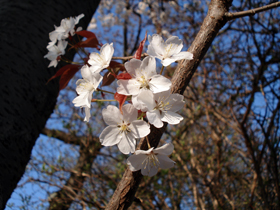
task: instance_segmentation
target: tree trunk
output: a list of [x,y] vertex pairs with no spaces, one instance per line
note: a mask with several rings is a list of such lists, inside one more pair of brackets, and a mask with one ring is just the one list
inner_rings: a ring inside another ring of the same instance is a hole
[[[46,47],[49,41],[48,33],[54,30],[54,25],[60,25],[61,19],[71,16],[76,16],[84,12],[85,17],[80,20],[79,26],[86,28],[99,3],[99,0],[63,0],[59,1],[49,0],[42,0],[38,1],[30,0],[0,0],[0,57],[1,61],[0,72],[0,88],[2,98],[0,104],[0,209],[4,209],[6,203],[21,177],[30,158],[31,151],[40,133],[53,110],[58,92],[58,80],[55,80],[46,85],[47,80],[51,77],[60,66],[55,69],[48,69],[49,60],[42,58],[47,52]],[[74,52],[67,57],[73,58]]]

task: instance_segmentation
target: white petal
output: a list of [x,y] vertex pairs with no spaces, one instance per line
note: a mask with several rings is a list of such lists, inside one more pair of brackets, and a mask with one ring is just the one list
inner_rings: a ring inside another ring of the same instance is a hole
[[123,114],[123,118],[125,122],[130,123],[135,120],[137,120],[138,112],[137,108],[136,110],[135,107],[131,104],[127,104],[122,107]]
[[118,144],[118,147],[120,151],[124,154],[134,153],[135,151],[136,141],[132,134],[130,132],[126,133],[119,134],[122,135],[122,139],[121,140]]
[[151,56],[153,56],[161,60],[162,60],[163,56],[159,55],[155,50],[153,47],[154,46],[149,45],[148,47],[147,54]]
[[149,124],[142,120],[136,120],[132,122],[128,127],[131,131],[131,133],[134,137],[135,138],[141,138],[147,136],[150,132],[150,128]]
[[188,60],[192,60],[193,58],[193,54],[189,52],[183,51],[185,52],[181,52],[172,56],[173,59],[175,59],[177,60],[175,61],[184,59]]
[[163,155],[167,156],[171,154],[172,154],[172,153],[174,149],[174,145],[172,143],[169,143],[165,144],[162,146],[158,148],[154,149],[154,153]]
[[100,139],[101,144],[105,146],[112,146],[119,143],[120,142],[122,138],[120,134],[119,136],[119,128],[115,126],[107,126],[102,132],[99,137]]
[[118,80],[117,83],[119,86],[117,89],[117,91],[119,94],[128,95],[137,95],[139,93],[140,87],[140,83],[135,79],[131,79],[129,80]]
[[[145,79],[146,77],[147,79],[155,75],[156,73],[156,61],[154,57],[150,56],[149,56],[145,58],[144,58],[141,65],[140,69],[138,69],[139,72],[139,70],[141,71],[141,75],[145,75]],[[137,76],[137,71],[136,74]]]
[[169,90],[171,86],[171,81],[163,76],[161,75],[155,75],[150,79],[152,79],[149,84],[150,84],[150,88],[154,94],[155,93],[156,93],[164,91]]
[[83,78],[89,80],[90,82],[92,75],[92,74],[88,65],[84,65],[81,69],[81,74]]
[[74,106],[79,107],[83,106],[87,106],[89,108],[91,107],[91,103],[89,103],[89,94],[85,92],[83,92],[80,94],[75,98],[74,98],[72,102],[74,103]]
[[84,108],[85,114],[86,115],[84,119],[84,121],[89,122],[90,114],[90,107],[89,109],[86,105]]
[[157,110],[153,110],[155,111],[149,112],[146,113],[149,123],[154,125],[155,127],[160,128],[163,126],[163,122],[161,121],[161,117],[159,111]]
[[147,107],[149,111],[151,111],[155,108],[156,104],[155,102],[154,95],[150,90],[144,90],[142,91],[138,94],[137,99],[138,103],[142,103]]
[[170,159],[170,158],[165,155],[159,155],[161,154],[157,155],[158,159],[160,163],[159,168],[164,169],[172,168],[174,166],[175,162]]
[[102,80],[104,78],[98,73],[93,73],[92,75],[91,82],[92,82],[95,89],[97,89],[97,88]]
[[111,60],[114,52],[113,43],[110,44],[110,46],[107,42],[105,45],[103,45],[100,51],[100,53],[104,58],[107,62],[108,66],[109,66]]
[[144,154],[140,154],[138,155],[134,155],[130,156],[127,160],[127,164],[128,164],[131,171],[137,171],[144,167],[143,164],[142,164],[147,157],[148,156]]
[[170,65],[170,64],[175,62],[177,60],[172,58],[171,58],[167,58],[161,61],[161,62],[164,67],[165,65],[165,67]]
[[115,126],[121,123],[122,123],[123,117],[123,116],[120,112],[120,111],[117,107],[112,105],[108,105],[107,108],[103,109],[102,112],[103,119],[107,125],[113,125],[111,126],[115,125]]
[[132,59],[124,64],[125,67],[128,73],[129,73],[134,79],[136,74],[135,72],[139,67],[140,69],[140,67],[142,63],[142,61],[137,59],[133,59],[135,58]]
[[184,120],[182,119],[184,118],[180,115],[174,112],[169,111],[165,111],[167,112],[164,112],[161,118],[161,120],[170,124],[174,125],[180,123],[180,121]]
[[[149,45],[148,48],[149,52],[147,51],[148,55],[150,53],[153,54],[155,53],[157,56],[162,56],[165,50],[165,44],[161,36],[157,34],[155,34],[151,37],[150,35],[148,38],[150,45]],[[154,49],[152,50],[151,48],[152,47]],[[149,47],[150,48],[150,49],[149,51]]]
[[151,163],[148,163],[145,168],[143,168],[142,167],[141,172],[144,176],[148,176],[151,177],[155,175],[158,171],[159,168]]
[[[147,107],[143,102],[139,101],[138,100],[138,96],[140,95],[136,95],[132,96],[132,103],[135,108],[142,111],[143,112],[144,112],[148,111]],[[141,89],[140,92],[141,94]]]
[[91,72],[94,74],[95,73],[100,73],[100,72],[103,68],[103,66],[99,65],[101,64],[95,63],[96,64],[92,65],[89,67]]
[[151,152],[152,151],[155,149],[153,147],[148,150],[137,150],[135,153],[135,155],[141,155],[139,154],[149,155]]
[[182,95],[178,94],[172,94],[166,99],[168,100],[170,105],[172,105],[170,109],[169,110],[169,111],[176,112],[182,109],[185,104],[185,102],[183,100],[184,97]]
[[84,17],[84,14],[83,13],[81,14],[80,15],[75,17],[74,20],[75,20],[75,24],[77,24],[78,23],[80,19]]

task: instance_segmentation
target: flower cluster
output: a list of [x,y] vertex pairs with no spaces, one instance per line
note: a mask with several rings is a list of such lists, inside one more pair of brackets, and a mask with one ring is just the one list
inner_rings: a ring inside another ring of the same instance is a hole
[[[171,81],[156,72],[156,58],[160,59],[164,67],[178,60],[185,59],[192,60],[193,56],[190,52],[181,52],[183,46],[182,42],[179,38],[174,36],[170,38],[165,42],[158,34],[148,37],[150,44],[147,52],[149,56],[141,60],[134,58],[124,64],[125,68],[131,79],[121,79],[117,81],[118,87],[116,93],[127,96],[131,96],[132,100],[132,104],[127,104],[122,107],[122,113],[117,107],[110,105],[105,109],[102,110],[102,115],[105,122],[108,126],[104,129],[100,135],[100,140],[102,145],[107,146],[117,145],[120,151],[125,154],[134,153],[128,160],[128,165],[133,172],[141,169],[143,175],[154,176],[160,167],[164,169],[174,166],[174,162],[166,156],[172,153],[174,147],[172,143],[166,144],[159,148],[151,148],[146,151],[139,150],[135,152],[136,140],[146,136],[150,133],[150,123],[160,129],[165,122],[173,125],[178,123],[183,120],[183,117],[176,113],[184,106],[183,96],[179,94],[174,94],[170,93]],[[100,80],[96,79],[95,86],[92,82],[91,77],[96,78],[94,75],[98,74],[101,70],[108,67],[114,51],[112,44],[104,44],[99,53],[92,53],[88,62],[91,66],[85,68],[93,74],[86,79],[82,71],[82,74],[85,82],[77,82],[77,91],[79,96],[72,101],[76,106],[86,107],[90,108],[90,103],[92,91],[98,86]],[[143,120],[138,118],[138,111],[145,113],[148,121],[148,123]],[[78,87],[82,84],[82,88]],[[80,102],[84,99],[84,103]]]
[[[120,151],[124,154],[134,154],[127,159],[128,167],[133,171],[141,170],[143,175],[154,176],[157,172],[159,168],[166,169],[174,166],[174,162],[166,156],[171,154],[174,148],[173,144],[169,143],[157,148],[151,147],[147,137],[148,151],[139,150],[135,151],[137,139],[145,137],[150,133],[150,124],[160,129],[164,124],[164,122],[174,125],[179,123],[183,120],[182,116],[176,113],[184,106],[183,96],[179,94],[175,94],[171,93],[171,81],[165,77],[161,75],[164,67],[169,65],[174,62],[182,59],[193,60],[193,54],[188,52],[181,52],[183,47],[182,40],[175,36],[171,37],[165,41],[157,34],[148,37],[149,43],[147,52],[148,56],[141,60],[140,59],[145,39],[135,56],[124,64],[124,76],[118,77],[111,69],[111,60],[114,53],[113,43],[104,45],[98,44],[101,48],[99,53],[93,52],[86,59],[85,64],[81,69],[81,74],[84,79],[79,79],[76,83],[76,91],[78,95],[73,101],[74,105],[85,109],[85,121],[89,121],[91,104],[93,100],[92,97],[94,91],[99,91],[98,87],[104,77],[100,73],[108,67],[110,73],[117,79],[117,95],[121,96],[125,99],[128,98],[130,103],[124,105],[120,102],[120,109],[112,105],[108,105],[102,112],[103,119],[108,126],[102,131],[99,137],[102,145],[107,146],[117,145]],[[63,19],[59,27],[55,27],[55,31],[50,33],[50,37],[51,41],[48,46],[49,52],[45,57],[51,60],[50,66],[57,66],[57,57],[64,54],[67,43],[65,40],[68,36],[73,36],[75,32],[75,26],[83,16],[83,14],[75,18]],[[77,34],[86,34],[87,37],[91,37],[92,43],[99,43],[94,34],[82,31]],[[157,73],[156,59],[160,59],[163,66],[161,72]],[[146,116],[146,121],[142,118]],[[80,47],[82,45],[74,45]]]
[[49,52],[43,57],[48,59],[51,61],[48,67],[52,67],[52,66],[56,67],[60,58],[60,56],[65,54],[65,50],[68,43],[65,39],[75,34],[75,31],[79,31],[83,28],[80,27],[75,30],[75,25],[78,24],[79,20],[84,17],[84,13],[76,17],[72,17],[63,19],[62,18],[60,26],[54,26],[55,30],[49,33],[49,37],[51,41],[49,43],[47,47],[47,48]]

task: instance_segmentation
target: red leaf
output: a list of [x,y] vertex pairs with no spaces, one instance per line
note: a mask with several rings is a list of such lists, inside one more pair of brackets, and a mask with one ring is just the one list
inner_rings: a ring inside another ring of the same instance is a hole
[[[111,61],[109,65],[109,67],[114,69],[115,70],[116,69],[121,71],[125,71],[126,70],[123,64],[120,63],[115,61]],[[116,71],[115,73],[117,73]]]
[[119,94],[116,92],[114,96],[114,99],[118,101],[119,103],[119,108],[121,113],[124,113],[122,111],[122,107],[126,100],[127,96],[125,95]]
[[123,80],[128,80],[132,78],[130,74],[128,73],[120,73],[117,77],[118,80],[122,79]]
[[82,41],[76,44],[76,45],[70,48],[85,47],[89,47],[96,48],[100,45],[98,40],[95,34],[89,31],[84,30],[82,31],[77,32],[75,33],[83,37],[84,37],[88,38],[84,41]]
[[143,48],[147,38],[147,32],[146,30],[145,38],[141,41],[139,46],[134,56],[135,59],[141,59],[141,56]]
[[92,32],[85,30],[81,30],[83,31],[74,32],[77,34],[83,37],[90,38],[91,37],[95,37],[97,39],[95,34]]
[[59,85],[59,90],[61,90],[65,88],[69,82],[70,80],[81,67],[80,65],[73,64],[69,64],[59,69],[54,76],[51,77],[47,82],[47,83],[53,79],[54,79],[60,76]]
[[101,87],[106,86],[108,86],[115,80],[115,76],[109,71],[104,74]]
[[82,41],[76,44],[75,47],[88,47],[97,48],[99,44],[98,40],[96,38],[92,37],[89,38],[84,41]]

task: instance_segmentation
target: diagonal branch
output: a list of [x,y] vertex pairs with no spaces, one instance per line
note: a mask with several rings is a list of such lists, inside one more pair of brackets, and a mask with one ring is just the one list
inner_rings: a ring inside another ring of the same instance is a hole
[[253,9],[245,11],[238,12],[232,13],[229,12],[225,14],[228,19],[228,20],[232,20],[238,18],[248,16],[252,16],[256,14],[257,13],[258,13],[269,10],[273,8],[279,7],[280,6],[280,2],[276,2],[274,3],[260,7]]
[[[181,62],[177,68],[172,81],[172,93],[183,93],[190,81],[200,62],[203,58],[208,49],[219,31],[225,24],[227,21],[225,14],[228,10],[232,2],[231,0],[226,0],[220,1],[216,0],[212,0],[209,6],[209,10],[207,15],[203,23],[199,32],[194,41],[189,49],[194,55],[194,59],[190,61],[188,60]],[[109,203],[106,207],[107,210],[116,209],[127,209],[131,204],[133,202],[135,193],[142,178],[140,171],[132,172],[127,168],[122,179],[114,193],[114,194]],[[157,146],[162,135],[165,130],[167,125],[165,124],[163,128],[159,129],[152,126],[151,128],[151,132],[148,136],[149,141],[152,147],[157,147]],[[142,149],[147,149],[146,140],[142,139],[138,147]]]

